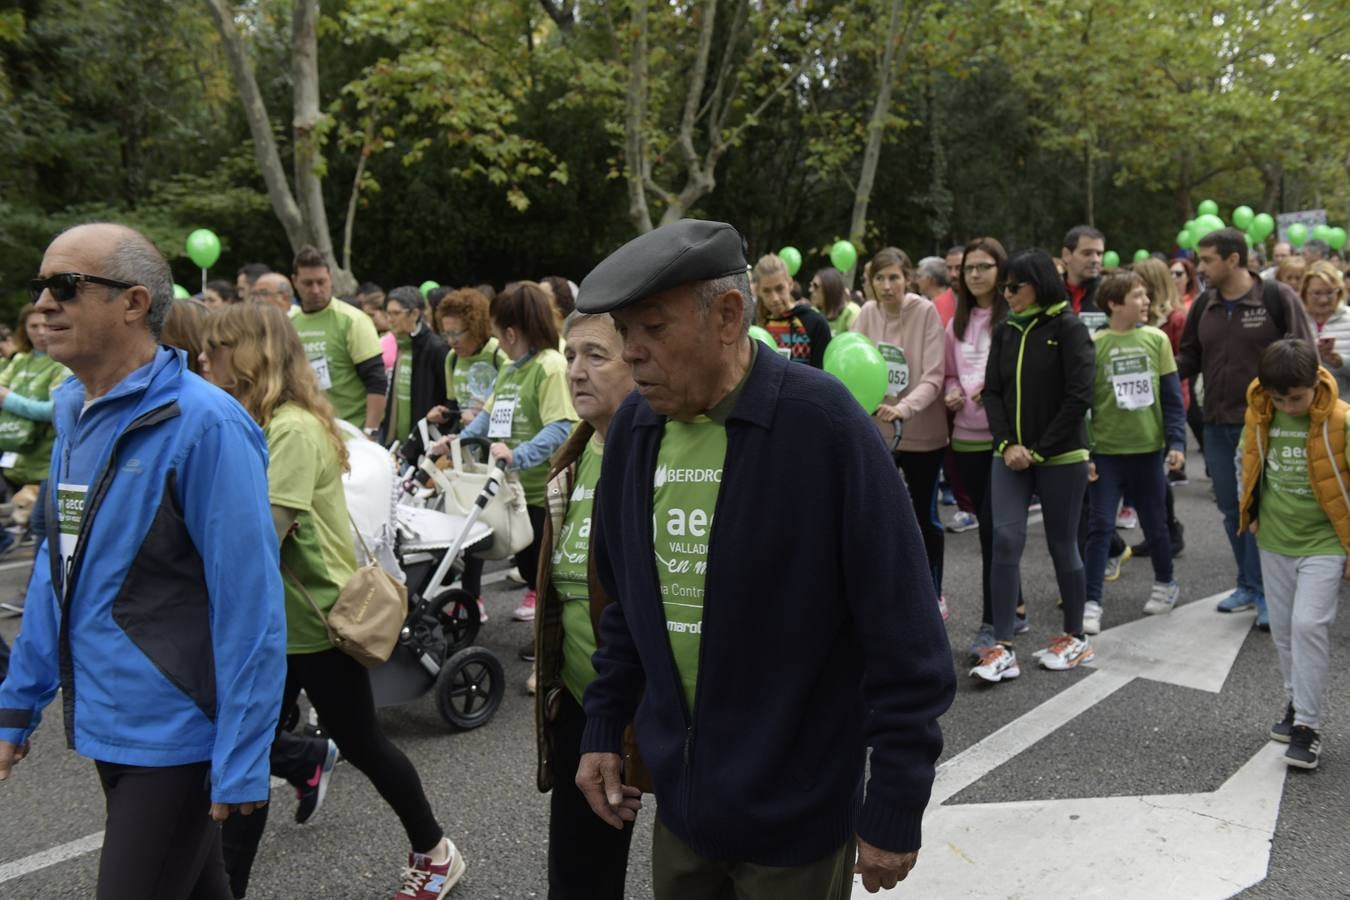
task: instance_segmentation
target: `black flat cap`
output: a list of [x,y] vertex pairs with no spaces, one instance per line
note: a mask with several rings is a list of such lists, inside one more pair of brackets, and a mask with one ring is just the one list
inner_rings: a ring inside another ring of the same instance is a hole
[[745,272],[747,267],[741,235],[730,224],[694,219],[685,219],[661,227],[629,241],[597,265],[581,283],[576,308],[583,313],[594,314],[610,312],[676,286]]

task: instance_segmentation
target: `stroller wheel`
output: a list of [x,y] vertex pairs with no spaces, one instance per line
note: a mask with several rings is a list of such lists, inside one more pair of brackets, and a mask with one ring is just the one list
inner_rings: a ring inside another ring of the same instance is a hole
[[505,689],[504,671],[500,660],[490,651],[482,647],[470,647],[459,651],[449,658],[442,668],[435,685],[435,698],[439,713],[451,728],[458,731],[470,730],[485,724],[493,717],[503,698]]
[[445,644],[444,659],[473,644],[477,638],[481,625],[477,599],[462,589],[454,588],[437,598],[437,617],[440,623]]

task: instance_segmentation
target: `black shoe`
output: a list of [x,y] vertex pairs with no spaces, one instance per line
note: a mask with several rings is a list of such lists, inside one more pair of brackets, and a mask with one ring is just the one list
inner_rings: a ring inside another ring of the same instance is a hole
[[1174,486],[1186,485],[1189,484],[1184,468],[1179,471],[1168,471],[1167,476],[1168,482]]
[[521,646],[518,652],[519,657],[522,661],[529,662],[534,662],[536,657],[535,645],[533,641]]
[[1311,770],[1317,768],[1321,748],[1320,735],[1314,730],[1308,726],[1294,725],[1291,732],[1290,744],[1285,756],[1285,763],[1289,766]]
[[1147,539],[1131,546],[1132,556],[1138,558],[1149,558],[1151,553],[1151,549]]
[[323,802],[338,758],[338,747],[330,738],[327,742],[326,754],[323,762],[317,764],[313,776],[302,785],[296,786],[298,804],[295,813],[295,823],[304,824],[312,818]]
[[1295,710],[1293,704],[1289,702],[1282,720],[1272,725],[1269,734],[1272,740],[1282,743],[1289,743],[1295,719]]
[[1184,534],[1184,525],[1179,521],[1174,520],[1169,526],[1169,534],[1172,551],[1172,555],[1174,559],[1179,558],[1182,554],[1185,547]]

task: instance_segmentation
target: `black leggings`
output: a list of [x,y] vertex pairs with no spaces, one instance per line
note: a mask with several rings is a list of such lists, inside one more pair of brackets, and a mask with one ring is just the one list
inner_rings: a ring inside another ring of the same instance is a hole
[[[989,485],[991,466],[994,460],[993,450],[976,451],[953,451],[956,468],[964,485],[978,521],[978,533],[980,542],[982,569],[982,624],[993,625],[993,615],[990,585],[993,539],[993,522],[990,503]],[[1024,607],[1024,602],[1019,584],[1018,607]]]
[[937,487],[938,473],[946,450],[938,449],[930,451],[893,451],[894,461],[904,477],[922,537],[935,589],[940,592],[941,577],[944,555],[944,530],[933,523],[933,503]]
[[210,817],[210,762],[170,767],[141,767],[95,762],[106,801],[106,823],[98,876],[97,899],[105,900],[229,900],[230,894],[221,852],[221,829]]
[[629,849],[634,823],[627,823],[622,830],[613,828],[596,816],[575,784],[574,777],[579,765],[581,741],[586,719],[583,711],[569,691],[562,689],[557,714],[551,726],[552,748],[550,764],[555,778],[550,800],[548,860],[549,900],[621,900],[624,894]]
[[529,590],[536,590],[536,582],[539,558],[543,537],[543,530],[546,512],[545,508],[541,506],[527,505],[527,511],[533,531],[533,538],[530,545],[515,555],[514,561]]
[[[445,836],[431,809],[414,765],[383,733],[378,722],[368,673],[358,662],[336,648],[316,653],[289,655],[282,709],[289,709],[303,687],[324,728],[348,762],[364,773],[401,821],[413,851],[428,854]],[[267,806],[259,813],[246,817],[231,817],[226,824],[227,865],[236,896],[242,896],[252,859],[264,829]]]

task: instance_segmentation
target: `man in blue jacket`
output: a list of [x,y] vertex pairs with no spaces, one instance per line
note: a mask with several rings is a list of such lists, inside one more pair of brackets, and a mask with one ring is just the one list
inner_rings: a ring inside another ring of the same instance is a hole
[[[577,782],[596,814],[617,827],[636,814],[634,790],[622,784],[620,749],[625,725],[631,721],[658,800],[652,879],[657,900],[737,897],[775,900],[847,898],[855,870],[869,891],[893,887],[914,865],[942,738],[937,721],[954,695],[953,663],[913,511],[884,444],[866,413],[834,377],[757,350],[747,334],[753,311],[740,235],[725,223],[683,220],[634,239],[599,265],[580,286],[579,311],[612,312],[639,390],[618,410],[609,431],[595,510],[595,567],[613,602],[601,616],[596,679],[585,694],[586,727]],[[870,745],[870,774],[864,801],[864,758]]]
[[93,224],[67,230],[50,244],[31,292],[38,312],[46,317],[50,354],[75,374],[54,393],[57,433],[47,509],[47,538],[35,561],[22,627],[0,695],[0,781],[25,757],[44,708],[61,688],[66,741],[77,752],[94,760],[106,797],[107,820],[99,877],[99,898],[229,898],[217,823],[235,812],[247,814],[269,798],[268,759],[285,675],[283,599],[266,479],[266,444],[261,431],[234,399],[189,372],[183,352],[156,345],[173,294],[169,266],[147,238],[123,225]]

